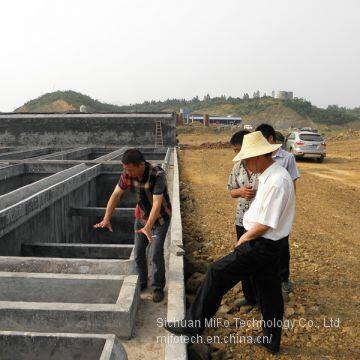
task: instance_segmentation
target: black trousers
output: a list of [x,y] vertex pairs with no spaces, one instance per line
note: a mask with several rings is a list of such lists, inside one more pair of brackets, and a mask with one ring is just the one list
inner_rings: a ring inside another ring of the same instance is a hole
[[[257,301],[256,296],[256,290],[254,280],[252,276],[244,276],[241,280],[242,286],[242,290],[245,298],[250,305],[255,305]],[[241,226],[237,225],[236,226],[237,241],[246,231],[245,228]]]
[[289,239],[289,235],[284,238],[283,237],[280,255],[280,276],[282,281],[285,282],[289,280],[290,270],[290,258]]
[[263,238],[259,238],[236,247],[234,251],[212,264],[209,268],[204,281],[198,290],[194,302],[188,310],[186,316],[186,320],[199,320],[201,324],[201,328],[197,331],[202,331],[205,326],[205,319],[209,321],[214,316],[220,305],[223,296],[241,280],[245,277],[253,276],[256,286],[261,311],[264,322],[263,331],[264,335],[268,336],[271,341],[269,347],[275,351],[279,351],[281,336],[281,322],[283,318],[284,309],[279,272],[279,262],[281,241],[274,241]]
[[[280,277],[282,282],[288,281],[290,273],[290,258],[289,239],[289,235],[280,240],[282,243],[280,253]],[[256,302],[256,293],[253,282],[251,278],[247,278],[242,280],[242,287],[244,295],[249,304],[254,305]],[[236,225],[237,240],[247,231],[244,228],[244,227]]]

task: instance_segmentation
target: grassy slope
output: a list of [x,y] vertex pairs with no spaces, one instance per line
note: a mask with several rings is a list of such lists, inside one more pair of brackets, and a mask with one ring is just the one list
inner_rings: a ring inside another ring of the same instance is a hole
[[121,111],[119,107],[115,105],[103,103],[88,96],[80,93],[68,90],[70,91],[58,91],[45,94],[35,99],[29,101],[22,106],[15,110],[15,112],[55,112],[74,111],[78,110],[81,105],[85,105],[90,110],[100,112],[102,111],[107,112]]

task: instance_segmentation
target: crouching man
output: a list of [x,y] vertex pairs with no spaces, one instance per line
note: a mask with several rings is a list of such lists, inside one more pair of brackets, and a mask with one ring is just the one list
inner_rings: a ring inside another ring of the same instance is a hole
[[164,243],[170,222],[171,216],[171,208],[165,172],[160,166],[154,166],[145,160],[142,153],[136,149],[129,149],[123,154],[122,161],[124,171],[108,202],[105,215],[103,219],[100,223],[94,225],[94,228],[106,228],[110,231],[112,231],[110,220],[117,205],[122,197],[125,190],[129,189],[135,191],[137,195],[137,205],[135,211],[135,260],[139,274],[141,290],[147,289],[148,275],[148,269],[146,255],[146,247],[152,242],[151,256],[152,270],[151,284],[153,288],[153,302],[161,302],[164,298],[165,276],[164,247]]
[[187,312],[185,319],[181,321],[167,322],[165,326],[167,330],[177,335],[194,335],[199,334],[204,330],[205,320],[209,321],[216,313],[221,303],[222,297],[241,280],[252,275],[254,280],[263,320],[263,336],[254,338],[254,343],[265,348],[272,353],[279,353],[280,346],[282,322],[284,309],[279,272],[279,265],[281,240],[288,236],[293,222],[295,210],[295,199],[293,182],[288,172],[273,160],[272,153],[279,148],[281,144],[270,144],[259,131],[244,136],[242,148],[233,161],[244,161],[246,166],[251,172],[260,174],[257,194],[249,209],[244,215],[243,224],[246,231],[240,238],[233,252],[213,263],[208,270],[204,281],[198,290],[195,300]]

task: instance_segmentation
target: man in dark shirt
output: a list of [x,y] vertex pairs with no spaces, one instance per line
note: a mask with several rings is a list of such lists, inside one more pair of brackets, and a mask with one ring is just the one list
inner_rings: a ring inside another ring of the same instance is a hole
[[108,202],[105,215],[103,219],[100,223],[94,225],[95,228],[106,228],[110,231],[112,231],[110,220],[113,213],[125,190],[129,189],[136,192],[137,196],[137,205],[135,211],[135,260],[139,274],[141,287],[141,291],[147,288],[148,269],[146,255],[146,249],[149,243],[152,242],[152,273],[153,301],[158,302],[162,301],[164,297],[165,275],[164,250],[164,243],[171,217],[171,205],[168,191],[165,171],[159,165],[155,166],[146,161],[140,151],[135,149],[129,149],[123,154],[122,161],[124,171]]

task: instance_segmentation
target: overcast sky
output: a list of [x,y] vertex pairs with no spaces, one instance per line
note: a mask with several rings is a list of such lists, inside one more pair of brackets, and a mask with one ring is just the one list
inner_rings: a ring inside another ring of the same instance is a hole
[[300,1],[280,0],[107,0],[98,1],[86,0],[10,0],[0,2],[0,32],[1,36],[0,67],[0,111],[12,111],[26,101],[55,90],[75,90],[102,101],[125,104],[154,99],[203,97],[207,92],[212,96],[226,95],[235,97],[258,90],[270,94],[272,90],[293,90],[296,97],[304,97],[322,108],[332,103],[350,107],[360,106],[360,0],[304,0]]

